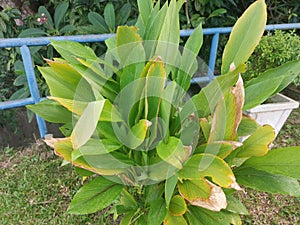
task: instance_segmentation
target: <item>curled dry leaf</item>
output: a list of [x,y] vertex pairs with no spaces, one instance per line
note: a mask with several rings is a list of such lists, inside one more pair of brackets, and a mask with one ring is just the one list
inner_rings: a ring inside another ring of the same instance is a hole
[[206,189],[208,186],[209,192],[208,198],[199,197],[192,197],[188,196],[189,192],[185,193],[185,191],[181,188],[179,188],[180,195],[193,205],[198,206],[214,211],[219,211],[226,208],[227,206],[226,198],[225,194],[222,189],[222,188],[205,179],[205,183]]
[[53,138],[53,135],[51,134],[46,134],[45,137],[45,139],[43,140],[47,145],[53,149],[54,149],[54,147],[55,143],[69,139],[67,138]]

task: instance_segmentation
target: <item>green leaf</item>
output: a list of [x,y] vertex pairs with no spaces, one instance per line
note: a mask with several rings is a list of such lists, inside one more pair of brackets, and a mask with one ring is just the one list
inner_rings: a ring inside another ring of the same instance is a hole
[[253,157],[247,160],[240,168],[251,167],[255,169],[265,171],[270,173],[279,174],[286,176],[289,176],[298,179],[300,179],[300,147],[298,146],[292,146],[294,147],[290,147],[275,149],[271,151],[266,155],[261,157]]
[[78,150],[82,156],[87,155],[97,155],[106,154],[110,152],[114,151],[120,148],[123,145],[121,145],[113,140],[107,139],[89,139],[87,143],[80,147]]
[[[83,112],[87,106],[89,102],[79,101],[69,99],[54,97],[47,97],[50,99],[54,100],[66,108],[70,111],[78,115],[82,115]],[[100,116],[99,121],[120,122],[122,121],[121,116],[117,109],[116,108],[110,101],[106,100],[104,100],[105,102]]]
[[180,69],[177,75],[176,82],[185,90],[187,90],[190,84],[190,80],[191,78],[197,70],[198,66],[196,58],[199,52],[203,42],[202,24],[200,24],[193,32],[189,37],[184,47],[182,55]]
[[160,198],[154,201],[150,204],[150,209],[148,215],[148,224],[151,225],[161,225],[164,220],[166,216],[167,212],[166,204],[163,198]]
[[[55,145],[54,149],[55,153],[61,157],[65,160],[80,168],[91,171],[97,174],[103,175],[114,176],[117,174],[124,173],[125,168],[130,166],[128,165],[130,164],[125,164],[115,157],[108,154],[98,156],[100,157],[92,156],[86,156],[85,158],[81,157],[78,158],[74,161],[72,161],[72,157],[75,158],[73,155],[73,151],[72,144],[69,137],[66,139],[60,140],[53,145]],[[86,162],[88,161],[89,163]]]
[[164,143],[164,141],[162,141],[158,144],[157,149],[157,153],[159,157],[173,166],[180,169],[182,168],[182,164],[187,160],[190,154],[190,152],[186,149],[184,147],[180,139],[179,139],[175,137],[170,137],[167,143]]
[[213,212],[213,211],[198,207],[192,206],[190,206],[186,215],[187,219],[189,222],[189,224],[198,225],[217,225],[215,224],[222,225],[230,225],[230,224],[227,220],[225,215],[221,212]]
[[169,207],[169,212],[173,215],[178,216],[182,215],[186,212],[187,208],[186,202],[185,202],[184,198],[179,195],[176,195],[172,197]]
[[244,205],[236,198],[231,195],[228,195],[226,196],[227,200],[227,205],[226,210],[233,213],[245,215],[249,215],[249,213]]
[[58,29],[61,22],[64,18],[69,6],[69,3],[66,1],[61,2],[57,7],[56,7],[54,15],[54,24],[56,29]]
[[130,3],[126,3],[126,5],[125,3],[117,14],[116,19],[116,24],[118,25],[122,25],[126,23],[130,15],[131,10],[131,6]]
[[219,8],[221,9],[217,9],[212,12],[207,19],[210,18],[222,15],[223,14],[227,13],[227,10],[223,8]]
[[258,123],[253,119],[247,116],[243,115],[243,116],[238,128],[238,132],[237,130],[239,136],[247,136],[252,134],[260,127]]
[[96,27],[98,32],[101,33],[107,33],[109,32],[109,28],[108,28],[106,23],[103,17],[99,14],[95,12],[90,12],[88,15],[88,19],[91,24],[93,24],[94,27]]
[[141,18],[141,21],[144,26],[146,26],[148,19],[152,9],[153,9],[153,1],[151,0],[138,0],[137,3],[138,3],[139,13],[139,18]]
[[68,123],[72,121],[72,113],[57,103],[51,100],[44,100],[39,103],[34,105],[27,105],[26,107],[30,110],[36,113],[45,120],[49,122],[58,123]]
[[262,156],[268,153],[269,147],[273,140],[274,140],[275,136],[274,128],[268,125],[267,125],[260,127],[249,137],[244,141],[242,146],[235,150],[237,154],[236,157],[242,158],[245,157],[258,156]]
[[[262,103],[269,98],[277,93],[281,91],[290,83],[294,80],[297,74],[300,69],[300,60],[296,60],[298,61],[289,62],[283,65],[276,68],[271,69],[259,75],[258,77],[251,80],[246,84],[245,91],[245,104],[242,110],[246,110],[254,107]],[[272,80],[272,82],[269,81]]]
[[101,175],[93,180],[82,187],[76,194],[72,200],[67,212],[74,214],[88,214],[96,212],[108,206],[119,196],[123,189],[123,185],[117,184],[104,178]]
[[215,79],[211,82],[205,87],[197,94],[193,96],[191,100],[185,104],[183,110],[185,110],[185,107],[191,107],[191,105],[197,109],[198,115],[199,118],[203,118],[208,116],[208,115],[213,113],[217,104],[223,96],[225,92],[227,92],[237,82],[240,73],[245,70],[245,65],[241,65],[241,66],[237,68],[233,71],[224,76],[220,76]]
[[231,152],[242,145],[241,143],[232,141],[217,141],[219,142],[215,142],[204,144],[199,146],[195,149],[194,154],[202,153],[206,153],[210,154],[215,155],[223,159],[227,157]]
[[38,28],[29,28],[25,30],[22,30],[20,34],[18,36],[19,38],[30,37],[34,37],[45,36],[48,34],[42,30]]
[[110,32],[113,32],[115,28],[116,23],[115,22],[115,14],[114,7],[112,3],[109,3],[105,6],[104,11],[104,18],[106,23],[109,28]]
[[120,214],[127,214],[131,212],[135,212],[138,208],[138,205],[135,199],[134,198],[127,190],[123,189],[120,200],[120,204],[118,205],[117,206],[117,213]]
[[188,225],[187,221],[185,219],[182,215],[178,216],[173,215],[169,212],[168,212],[164,221],[164,225]]
[[0,30],[4,33],[8,32],[7,31],[7,27],[6,24],[2,18],[0,16]]
[[226,162],[220,158],[216,156],[208,154],[196,154],[191,157],[188,162],[184,165],[183,169],[178,172],[179,178],[182,179],[202,179],[206,177],[211,177],[212,181],[222,187],[226,187],[227,188],[231,187],[236,188],[237,186],[232,170]]
[[79,43],[70,41],[59,41],[51,40],[51,45],[57,50],[60,55],[70,63],[73,63],[78,64],[77,57],[80,58],[87,60],[89,59],[94,61],[98,59],[98,58],[92,49]]
[[253,52],[255,48],[258,44],[264,31],[267,20],[267,16],[266,5],[264,0],[259,0],[251,4],[248,8],[238,20],[235,24],[233,28],[228,41],[225,47],[222,59],[221,73],[224,74],[228,73],[230,70],[230,66],[233,62],[237,67],[246,62],[247,60]]
[[97,101],[91,102],[89,103],[78,121],[75,126],[71,135],[71,139],[74,149],[77,149],[85,144],[90,138],[93,134],[96,129],[97,124],[103,108],[105,101],[106,100],[100,100],[102,101]]
[[178,179],[177,175],[174,175],[174,176],[167,178],[165,184],[165,198],[166,206],[169,207],[170,202],[174,192],[176,185],[178,181]]
[[135,211],[131,211],[131,212],[126,213],[122,219],[120,223],[120,225],[129,225],[133,224],[131,222],[136,212]]
[[297,179],[282,175],[274,174],[259,170],[249,167],[242,167],[234,170],[238,183],[257,190],[262,191],[273,193],[286,194],[293,196],[300,197],[300,187],[299,182]]
[[[164,23],[163,23],[166,16],[167,10],[168,8],[167,3],[157,12],[156,10],[152,10],[148,20],[147,23],[145,30],[145,34],[143,35],[143,39],[146,40],[157,40],[161,32],[162,27]],[[155,43],[149,42],[150,43],[145,42],[145,47],[147,50],[147,44],[149,44],[151,45],[147,55],[148,57],[152,55],[155,47]],[[155,9],[159,6],[157,5],[156,4]]]
[[61,34],[70,33],[71,33],[77,30],[77,27],[73,25],[68,24],[68,25],[63,26],[59,31]]

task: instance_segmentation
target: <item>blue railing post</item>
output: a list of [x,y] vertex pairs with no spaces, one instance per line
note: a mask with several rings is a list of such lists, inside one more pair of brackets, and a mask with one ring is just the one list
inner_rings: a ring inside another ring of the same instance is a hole
[[214,79],[214,75],[215,65],[217,57],[217,53],[219,40],[219,33],[215,33],[212,38],[210,52],[209,62],[208,67],[208,74],[207,72],[210,81]]
[[[32,60],[29,47],[25,45],[24,45],[20,47],[20,49],[21,53],[25,70],[26,75],[29,88],[34,104],[38,103],[40,100],[40,96],[38,86],[36,80],[33,63]],[[40,117],[37,114],[36,117],[40,134],[41,137],[43,138],[47,132],[46,124],[44,120]]]

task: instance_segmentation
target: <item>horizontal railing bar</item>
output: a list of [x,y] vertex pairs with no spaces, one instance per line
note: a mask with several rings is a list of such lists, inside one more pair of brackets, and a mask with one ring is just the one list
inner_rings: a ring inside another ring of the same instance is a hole
[[[49,44],[51,39],[56,40],[63,40],[74,41],[82,43],[91,42],[102,42],[111,37],[116,35],[114,34],[92,34],[88,35],[84,35],[64,36],[42,37],[24,38],[18,38],[0,39],[0,48],[13,47],[20,47],[24,45],[31,46],[44,46]],[[291,23],[289,24],[271,24],[266,26],[265,30],[286,29],[300,29],[300,23]],[[211,35],[217,33],[224,34],[232,32],[232,27],[219,27],[215,28],[203,28],[203,35]],[[183,37],[188,36],[193,32],[193,28],[189,30],[181,30],[179,34]]]
[[3,102],[0,102],[0,110],[9,109],[18,107],[22,107],[30,104],[34,104],[34,101],[32,97],[28,98],[22,99],[7,101]]

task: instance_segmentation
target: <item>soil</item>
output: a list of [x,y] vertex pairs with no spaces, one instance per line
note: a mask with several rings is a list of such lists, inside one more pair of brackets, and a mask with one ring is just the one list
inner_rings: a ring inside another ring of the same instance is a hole
[[[9,146],[12,147],[22,147],[26,146],[31,143],[37,142],[40,136],[36,120],[34,117],[31,123],[28,122],[27,111],[23,108],[20,109],[10,110],[10,118],[6,118],[4,122],[0,115],[0,148]],[[60,133],[57,125],[51,124],[47,124],[48,133],[54,134],[55,137],[60,137],[62,133]]]

